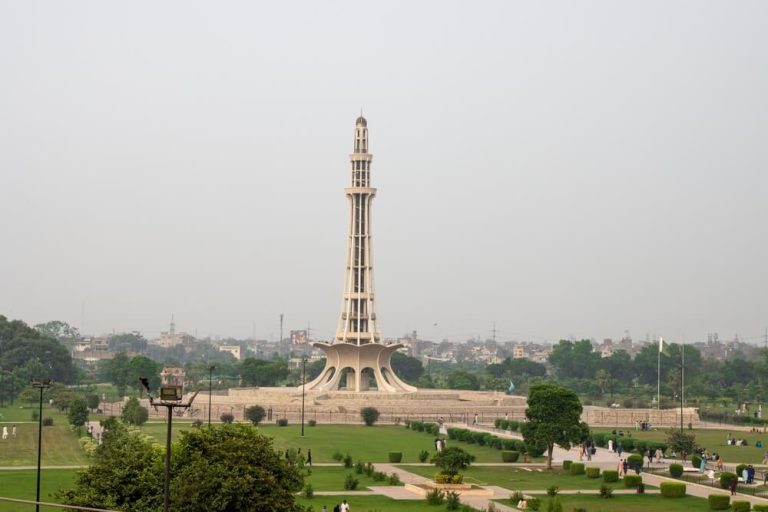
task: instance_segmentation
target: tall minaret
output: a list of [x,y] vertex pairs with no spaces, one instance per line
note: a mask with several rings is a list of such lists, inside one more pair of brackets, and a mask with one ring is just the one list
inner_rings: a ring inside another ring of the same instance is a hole
[[374,286],[371,235],[371,220],[372,202],[377,189],[371,187],[370,172],[372,156],[368,151],[368,132],[366,119],[362,115],[356,120],[354,142],[354,152],[350,155],[351,169],[350,187],[345,189],[349,204],[347,255],[345,279],[340,318],[335,338],[336,343],[353,343],[357,345],[380,342],[380,335],[374,305]]
[[370,172],[372,156],[368,151],[368,137],[367,120],[360,115],[355,122],[354,152],[350,155],[351,169],[351,184],[345,191],[349,206],[347,250],[345,278],[340,318],[335,338],[333,343],[314,343],[313,346],[324,351],[326,356],[326,364],[319,376],[305,385],[307,390],[327,391],[342,390],[357,392],[368,391],[371,383],[375,382],[376,390],[382,392],[415,392],[416,388],[400,380],[393,371],[391,365],[391,354],[404,346],[400,344],[382,344],[380,332],[374,306],[374,287],[371,239],[371,208],[376,189],[371,187]]

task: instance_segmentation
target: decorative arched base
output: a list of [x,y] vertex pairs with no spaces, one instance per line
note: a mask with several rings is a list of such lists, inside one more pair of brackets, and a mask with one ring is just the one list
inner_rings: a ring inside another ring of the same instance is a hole
[[312,346],[322,349],[326,355],[326,365],[318,377],[312,381],[306,384],[305,390],[331,391],[343,389],[339,387],[343,376],[347,377],[345,390],[359,392],[368,390],[369,377],[374,376],[378,391],[393,392],[416,392],[417,388],[404,382],[397,377],[391,367],[391,357],[393,353],[405,345],[399,344],[384,345],[377,343],[372,343],[361,345],[346,343],[327,344],[317,342]]

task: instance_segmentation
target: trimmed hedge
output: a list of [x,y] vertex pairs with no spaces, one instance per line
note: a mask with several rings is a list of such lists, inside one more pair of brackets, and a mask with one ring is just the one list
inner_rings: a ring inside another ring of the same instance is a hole
[[733,512],[749,512],[751,504],[747,501],[743,500],[736,500],[731,503],[732,508]]
[[402,452],[389,452],[388,455],[388,461],[391,463],[400,463],[402,460]]
[[672,477],[677,478],[681,477],[684,471],[682,464],[674,463],[673,463],[669,465],[669,472]]
[[604,482],[609,483],[617,482],[618,480],[618,471],[614,470],[604,470],[602,473]]
[[729,489],[729,484],[732,479],[737,479],[737,475],[734,473],[724,471],[724,472],[720,473],[719,477],[720,483],[721,488],[725,489]]
[[598,467],[588,467],[585,469],[587,478],[598,478],[600,475],[600,468]]
[[691,457],[691,462],[693,467],[699,469],[701,466],[702,459],[699,455],[695,454],[694,453]]
[[585,474],[585,465],[582,463],[572,463],[570,467],[570,471],[571,475],[581,475]]
[[686,495],[686,484],[679,482],[662,482],[660,485],[661,496],[668,498],[677,498],[682,497]]
[[637,488],[642,481],[642,477],[639,475],[625,475],[623,479],[624,485],[627,488]]
[[756,504],[753,507],[753,511],[758,512],[768,512],[768,505]]
[[730,506],[730,496],[726,495],[718,494],[713,494],[708,496],[708,501],[710,510],[727,510]]
[[643,463],[643,457],[640,455],[634,454],[627,457],[628,468],[635,470],[642,469]]
[[746,464],[738,464],[735,469],[735,472],[738,477],[740,477],[743,475],[743,471],[749,466]]
[[573,462],[572,460],[564,460],[562,464],[562,467],[564,471],[569,471]]
[[514,451],[503,450],[501,453],[502,461],[509,463],[516,463],[519,458],[520,454],[518,451]]

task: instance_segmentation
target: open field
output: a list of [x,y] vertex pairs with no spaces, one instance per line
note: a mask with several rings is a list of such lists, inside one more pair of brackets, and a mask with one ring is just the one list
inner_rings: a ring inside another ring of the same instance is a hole
[[[686,512],[709,511],[708,503],[705,499],[688,496],[680,498],[664,498],[657,494],[649,494],[641,495],[635,494],[617,495],[609,499],[602,498],[598,495],[570,495],[560,494],[558,496],[563,506],[563,510],[570,511],[577,507],[581,507],[591,512]],[[546,510],[547,505],[550,498],[545,495],[541,497],[543,504],[540,510]],[[499,502],[508,505],[513,505],[510,500],[499,500]]]
[[[758,464],[762,461],[764,454],[768,449],[768,433],[754,433],[737,431],[702,429],[695,429],[688,431],[695,434],[697,444],[707,449],[710,453],[717,452],[723,457],[726,464],[737,463],[747,463]],[[622,429],[626,436],[636,439],[659,441],[663,441],[667,438],[664,430],[657,430],[645,431],[630,429]],[[726,445],[727,435],[730,431],[738,439],[745,439],[750,446],[743,447]],[[622,430],[611,428],[593,428],[591,432],[600,432],[609,433],[613,430]],[[755,444],[758,440],[763,442],[763,448],[756,448]]]
[[350,474],[359,481],[357,490],[365,490],[370,486],[376,486],[389,485],[387,481],[381,481],[377,482],[363,474],[357,474],[354,468],[334,467],[324,466],[311,468],[312,474],[305,478],[305,484],[310,483],[315,491],[344,491],[344,484],[346,476]]
[[[0,496],[22,499],[34,500],[36,488],[36,470],[9,470],[0,472]],[[70,488],[74,480],[76,470],[43,469],[41,476],[41,501],[58,502],[52,497],[57,490]],[[30,512],[34,510],[33,506],[0,502],[0,512]],[[53,510],[47,507],[40,510]]]
[[[70,430],[69,426],[60,422],[49,427],[43,427],[42,448],[42,465],[85,465],[90,463],[79,445],[76,434]],[[37,464],[37,453],[38,427],[37,423],[21,423],[17,425],[17,438],[0,441],[0,466],[24,466]]]
[[[382,496],[347,496],[346,498],[352,511],[359,512],[444,512],[446,509],[445,505],[439,506],[429,506],[424,499],[414,500],[395,500]],[[340,503],[346,496],[315,496],[313,499],[307,499],[302,497],[297,499],[297,503],[306,506],[311,505],[315,512],[319,512],[324,504],[328,511],[332,511],[334,505]]]

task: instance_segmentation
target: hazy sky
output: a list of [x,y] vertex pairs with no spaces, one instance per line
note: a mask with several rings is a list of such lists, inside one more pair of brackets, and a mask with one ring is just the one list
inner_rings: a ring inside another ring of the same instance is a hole
[[165,329],[173,312],[179,329],[206,335],[278,337],[280,313],[285,313],[285,332],[311,324],[316,337],[328,339],[336,330],[343,280],[349,162],[355,120],[362,106],[370,129],[373,183],[378,189],[373,219],[377,303],[384,337],[396,337],[414,329],[427,339],[489,336],[495,321],[500,339],[553,340],[564,337],[644,337],[648,333],[695,342],[713,331],[758,342],[768,324],[768,1],[723,1],[275,2],[104,2],[0,1],[0,314],[34,323],[60,318],[80,327],[83,303],[87,333],[139,330],[152,337]]

